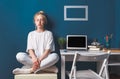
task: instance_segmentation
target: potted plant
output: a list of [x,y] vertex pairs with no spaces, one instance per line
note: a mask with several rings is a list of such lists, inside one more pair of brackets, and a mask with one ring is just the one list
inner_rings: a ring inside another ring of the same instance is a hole
[[58,38],[58,43],[60,47],[60,49],[65,49],[66,39],[62,37]]

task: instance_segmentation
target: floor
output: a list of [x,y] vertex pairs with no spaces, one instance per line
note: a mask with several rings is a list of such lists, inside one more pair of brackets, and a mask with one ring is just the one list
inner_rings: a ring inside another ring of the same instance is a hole
[[120,79],[120,75],[112,74],[110,75],[110,79]]

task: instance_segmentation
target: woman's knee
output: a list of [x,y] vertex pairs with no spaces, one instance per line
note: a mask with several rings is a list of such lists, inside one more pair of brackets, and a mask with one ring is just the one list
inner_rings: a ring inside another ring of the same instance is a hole
[[19,61],[24,61],[25,57],[26,57],[26,53],[22,52],[18,52],[16,56],[16,59]]
[[54,53],[52,53],[51,56],[52,59],[58,61],[59,59],[59,58],[58,54]]

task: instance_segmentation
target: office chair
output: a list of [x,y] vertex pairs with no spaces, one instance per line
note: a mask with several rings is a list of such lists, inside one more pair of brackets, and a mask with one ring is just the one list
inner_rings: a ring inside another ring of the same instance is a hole
[[74,55],[72,66],[70,73],[68,73],[69,77],[69,79],[109,79],[108,73],[108,69],[107,65],[108,67],[107,63],[108,65],[108,60],[110,53],[110,52],[109,50],[106,54],[105,53],[103,57],[103,54],[100,58],[100,61],[102,59],[103,60],[102,65],[100,69],[99,73],[93,72],[95,71],[88,69],[90,70],[81,70],[77,71],[76,68],[76,63],[77,59],[81,59],[79,58],[81,57],[89,59],[98,59],[96,57],[91,55],[92,56],[82,56],[78,53],[76,52]]

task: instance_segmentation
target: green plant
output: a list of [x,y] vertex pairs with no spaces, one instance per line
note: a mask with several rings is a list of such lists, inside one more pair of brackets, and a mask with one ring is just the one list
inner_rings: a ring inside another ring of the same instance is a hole
[[65,48],[66,40],[65,38],[61,37],[59,38],[58,39],[58,43],[61,49],[64,49]]

